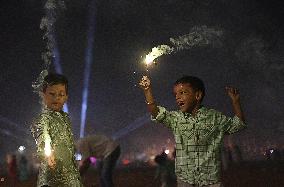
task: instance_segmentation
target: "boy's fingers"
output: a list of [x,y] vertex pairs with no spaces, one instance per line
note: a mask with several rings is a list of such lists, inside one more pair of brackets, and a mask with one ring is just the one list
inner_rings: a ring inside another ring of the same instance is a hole
[[227,85],[226,89],[228,93],[237,94],[239,94],[239,90],[238,89],[233,87],[228,87]]

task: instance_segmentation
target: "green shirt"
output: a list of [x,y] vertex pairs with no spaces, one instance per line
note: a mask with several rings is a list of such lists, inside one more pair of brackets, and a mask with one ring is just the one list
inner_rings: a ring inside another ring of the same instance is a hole
[[[83,186],[80,180],[80,176],[75,159],[75,148],[73,140],[73,135],[71,130],[71,126],[70,119],[67,113],[63,112],[58,112],[47,109],[44,109],[31,126],[31,130],[32,134],[35,139],[37,146],[37,155],[40,161],[38,181],[36,186],[40,186],[47,185],[53,187],[79,187]],[[56,163],[54,168],[50,168],[47,162],[44,149],[48,138],[55,158],[55,163]]]
[[220,179],[221,165],[221,151],[222,141],[225,134],[230,134],[238,131],[246,126],[236,115],[234,118],[227,117],[221,113],[213,109],[209,109],[202,107],[198,110],[197,115],[193,116],[188,113],[183,113],[180,111],[167,111],[164,107],[158,106],[159,112],[156,118],[152,118],[152,120],[163,124],[173,131],[176,143],[176,158],[175,169],[177,177],[183,181],[192,184],[205,185],[217,183]]

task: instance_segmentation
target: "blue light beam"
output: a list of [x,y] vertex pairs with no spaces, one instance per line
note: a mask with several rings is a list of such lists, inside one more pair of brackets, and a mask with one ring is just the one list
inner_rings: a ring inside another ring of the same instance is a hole
[[130,133],[130,132],[135,130],[141,127],[147,123],[150,122],[150,118],[149,114],[147,114],[143,116],[138,118],[133,122],[127,126],[121,129],[112,135],[112,138],[115,140],[120,138]]
[[[0,115],[0,121],[3,123],[0,123],[1,124],[0,126],[2,126],[2,124],[7,124],[5,125],[13,126],[18,130],[28,135],[29,135],[31,134],[27,132],[29,131],[18,124],[14,122],[7,118]],[[3,127],[0,128],[3,129]]]
[[88,93],[89,81],[91,70],[91,66],[93,59],[93,52],[92,54],[94,43],[94,39],[95,19],[95,10],[94,12],[95,6],[95,0],[91,1],[91,5],[89,11],[89,26],[88,35],[88,40],[85,56],[86,61],[85,62],[84,77],[82,98],[81,117],[80,136],[80,138],[84,137],[85,128],[86,120],[86,114],[88,102]]
[[[54,48],[53,47],[54,62],[53,60],[54,64],[56,73],[63,74],[62,67],[60,61],[60,55],[57,44],[56,40],[55,35],[56,34],[52,33],[52,37]],[[63,107],[63,110],[68,113],[68,106],[66,102]]]

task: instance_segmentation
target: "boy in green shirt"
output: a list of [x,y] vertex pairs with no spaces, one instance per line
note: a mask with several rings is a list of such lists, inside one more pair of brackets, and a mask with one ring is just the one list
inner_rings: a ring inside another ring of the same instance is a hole
[[144,92],[148,109],[151,115],[152,120],[163,124],[173,131],[176,143],[176,157],[175,170],[178,180],[178,187],[202,187],[221,187],[222,185],[220,180],[221,164],[221,151],[222,141],[225,134],[231,134],[236,132],[245,127],[244,118],[240,103],[240,96],[237,89],[230,87],[226,87],[227,92],[232,102],[233,110],[235,114],[234,118],[228,117],[213,109],[209,109],[201,105],[203,98],[205,95],[205,89],[203,81],[197,77],[189,76],[184,76],[176,81],[173,89],[177,105],[178,105],[179,109],[178,111],[167,111],[164,107],[158,106],[155,102],[152,92],[150,79],[144,75],[139,84]]
[[51,187],[81,187],[83,186],[80,180],[80,176],[75,159],[75,149],[70,119],[68,114],[62,111],[63,106],[68,98],[68,82],[65,76],[58,74],[54,74],[50,73],[45,77],[41,93],[44,106],[42,111],[38,117],[35,120],[31,127],[31,131],[37,145],[37,155],[40,161],[39,172],[37,184],[38,187],[48,186]]

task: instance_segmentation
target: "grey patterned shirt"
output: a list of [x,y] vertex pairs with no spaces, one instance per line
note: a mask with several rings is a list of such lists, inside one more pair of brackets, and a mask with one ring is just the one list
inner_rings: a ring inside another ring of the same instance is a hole
[[[32,124],[31,129],[32,134],[35,139],[37,146],[37,155],[40,161],[39,173],[38,178],[37,186],[41,186],[46,185],[53,187],[79,187],[83,186],[80,180],[80,176],[75,159],[74,152],[75,154],[75,148],[73,140],[73,135],[71,129],[71,125],[69,117],[67,113],[63,112],[58,112],[47,109],[44,109],[42,112]],[[47,162],[44,151],[45,143],[48,136],[51,141],[51,148],[53,152],[55,159],[55,163],[56,163],[54,168],[50,168]]]
[[164,107],[158,106],[159,112],[156,118],[152,118],[152,120],[163,124],[173,131],[176,143],[176,162],[175,169],[178,178],[185,182],[192,184],[205,185],[217,183],[220,179],[221,161],[221,151],[222,141],[225,134],[230,134],[238,131],[246,126],[237,116],[230,118],[215,110],[202,107],[199,109],[197,115],[193,116],[188,113],[183,113],[180,111],[167,111]]

